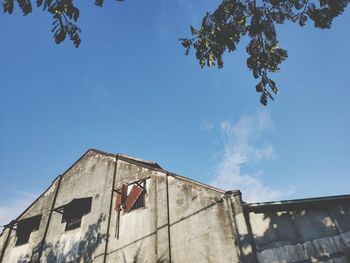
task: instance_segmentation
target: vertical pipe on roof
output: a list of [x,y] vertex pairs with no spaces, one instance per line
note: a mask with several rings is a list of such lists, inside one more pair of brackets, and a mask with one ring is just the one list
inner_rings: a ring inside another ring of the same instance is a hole
[[103,262],[105,263],[107,258],[107,253],[109,237],[110,227],[111,215],[112,213],[113,203],[114,189],[116,176],[117,167],[118,155],[119,154],[115,155],[115,161],[113,177],[111,191],[110,207],[109,211],[107,227],[107,232],[105,249],[104,253]]
[[230,194],[231,194],[230,192],[226,192],[224,197],[227,203],[227,212],[230,224],[230,227],[233,241],[233,245],[236,249],[236,253],[238,258],[240,258],[240,252],[241,251],[237,250],[237,246],[239,246],[239,239],[237,231],[237,228],[234,216],[234,212],[233,205]]
[[155,222],[154,228],[156,232],[155,239],[155,251],[157,262],[159,261],[158,256],[158,215],[159,211],[158,202],[158,193],[157,195],[158,189],[158,182],[157,184],[158,179],[157,176],[153,176],[151,180],[153,181],[154,185],[154,202],[155,214],[154,219],[155,217],[154,224]]
[[231,209],[230,214],[232,215],[232,219],[230,216],[230,220],[233,225],[232,230],[234,229],[233,234],[235,238],[236,248],[236,252],[240,262],[244,262],[243,260],[242,253],[243,255],[242,248],[242,247],[239,233],[237,225],[236,216],[235,205],[231,198],[232,198],[232,193],[231,191],[227,191],[225,194],[228,198],[227,197],[229,204],[229,208]]
[[[236,251],[240,261],[239,262],[253,263],[257,262],[256,250],[254,240],[251,232],[251,228],[248,216],[242,205],[241,191],[227,191],[225,194],[227,195],[229,200],[232,216],[237,244]],[[251,252],[247,254],[243,252],[243,248],[248,246],[252,247],[251,248]]]
[[48,230],[52,215],[53,211],[56,201],[59,189],[63,176],[61,175],[59,175],[59,178],[57,186],[54,197],[49,214],[48,220],[46,224],[44,234],[42,239],[40,243],[39,249],[39,253],[38,257],[37,262],[40,262],[41,257],[43,252],[43,248],[46,238]]
[[166,186],[167,204],[167,209],[168,231],[168,241],[169,259],[169,263],[173,262],[172,261],[171,252],[171,240],[170,223],[170,211],[169,206],[170,208],[169,201],[169,187],[168,178],[169,174],[167,171],[166,176]]

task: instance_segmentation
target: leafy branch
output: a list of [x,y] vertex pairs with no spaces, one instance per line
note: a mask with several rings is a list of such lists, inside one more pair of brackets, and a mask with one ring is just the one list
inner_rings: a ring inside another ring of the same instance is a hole
[[[76,24],[79,17],[79,9],[74,5],[73,0],[36,0],[35,2],[37,7],[42,7],[44,11],[49,12],[53,17],[52,30],[55,42],[58,44],[62,42],[68,36],[75,46],[75,47],[79,47],[81,40],[79,34],[81,30]],[[32,0],[17,0],[18,5],[21,10],[25,16],[32,12]],[[14,0],[3,0],[3,13],[13,14],[14,6]],[[96,5],[97,3],[102,1],[96,1]]]
[[224,0],[213,13],[207,13],[202,21],[201,27],[198,30],[191,26],[191,38],[181,38],[180,40],[185,49],[185,54],[188,55],[191,48],[196,50],[195,54],[200,66],[216,66],[219,68],[223,68],[223,55],[226,51],[231,52],[235,50],[242,37],[247,36],[251,39],[245,50],[248,54],[247,65],[252,72],[255,79],[260,79],[255,90],[261,94],[260,101],[263,105],[267,105],[268,99],[274,99],[271,93],[277,95],[279,91],[274,81],[268,77],[268,74],[276,72],[280,70],[280,65],[288,56],[287,51],[280,47],[277,37],[275,26],[277,24],[283,24],[287,21],[296,22],[301,26],[304,26],[309,18],[313,21],[315,27],[324,29],[330,28],[334,18],[341,14],[349,3],[349,0],[318,0],[313,1],[307,0],[262,0],[257,4],[256,0]]

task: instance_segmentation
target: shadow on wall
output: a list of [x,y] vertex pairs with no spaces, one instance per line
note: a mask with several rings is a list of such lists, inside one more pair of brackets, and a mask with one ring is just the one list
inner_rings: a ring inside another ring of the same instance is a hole
[[[264,207],[257,211],[252,211],[248,205],[244,205],[244,215],[247,223],[248,233],[240,236],[236,245],[240,247],[241,257],[241,262],[253,263],[296,262],[317,262],[331,260],[338,262],[350,262],[350,204],[346,204],[329,206],[322,204],[318,206],[296,207],[292,209],[282,208],[277,209]],[[99,245],[106,239],[106,234],[100,234],[101,223],[105,220],[105,216],[100,216],[97,222],[89,226],[87,231],[83,237],[72,243],[57,242],[43,244],[47,262],[92,262],[94,254]],[[177,224],[214,206],[222,204],[222,200],[218,200],[209,205],[182,218],[170,225]],[[141,250],[143,239],[149,236],[148,235],[133,242],[140,242],[138,249],[133,257],[131,262],[135,263],[142,262]],[[33,248],[33,253],[29,262],[36,262],[39,246]],[[122,250],[123,262],[128,262],[124,253],[123,249],[131,245],[131,243],[117,250]],[[26,259],[22,257],[17,263],[28,262],[29,254]],[[157,261],[157,263],[167,262],[162,255]]]
[[[92,262],[95,251],[101,243],[105,240],[107,235],[100,233],[101,224],[105,219],[105,215],[101,215],[96,223],[89,225],[88,229],[84,236],[78,240],[73,243],[69,242],[69,243],[57,241],[57,242],[53,244],[49,242],[44,244],[43,248],[44,252],[42,258],[46,255],[46,262],[55,262],[59,263],[72,262]],[[40,246],[39,245],[33,248],[32,255],[29,262],[36,262]],[[28,262],[24,258],[20,258],[17,263],[23,263]],[[68,250],[64,250],[66,246],[69,246]]]
[[[143,241],[153,235],[156,235],[159,230],[164,228],[168,226],[168,224],[165,224],[157,228],[157,231],[152,232],[137,239],[121,247],[119,247],[107,253],[107,255],[110,255],[119,252],[121,252],[122,256],[122,262],[125,263],[133,262],[134,263],[138,263],[142,262],[141,257],[142,259],[141,251],[142,253],[142,245]],[[222,198],[215,198],[211,203],[206,206],[199,209],[187,215],[182,217],[178,220],[171,223],[170,226],[174,226],[175,225],[183,222],[189,219],[194,216],[198,215],[216,206],[220,206],[220,210],[224,209],[224,207],[223,203],[225,198],[224,197]],[[124,252],[127,248],[135,245],[136,243],[140,243],[136,252],[132,259],[132,261],[128,261],[126,256]],[[169,262],[166,255],[158,255],[157,263]]]
[[[143,261],[141,259],[140,256],[142,244],[142,241],[137,251],[136,250],[136,254],[134,255],[132,263],[139,263]],[[158,259],[157,259],[156,263],[163,263],[168,262],[167,260],[163,259],[162,260],[163,256],[162,256]],[[124,252],[122,253],[123,257],[123,263],[129,263],[126,259],[125,253]]]
[[302,207],[294,207],[293,210],[280,208],[276,210],[269,208],[262,208],[262,210],[253,212],[249,210],[249,206],[245,206],[245,218],[247,223],[249,234],[240,236],[241,253],[246,262],[261,262],[265,263],[282,262],[316,262],[332,260],[336,260],[336,262],[350,262],[350,204],[326,206],[322,204],[317,206]]

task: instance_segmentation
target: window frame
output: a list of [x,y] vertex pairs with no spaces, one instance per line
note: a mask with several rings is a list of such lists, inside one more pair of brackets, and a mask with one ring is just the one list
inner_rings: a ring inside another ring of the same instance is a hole
[[[88,214],[91,213],[93,197],[85,197],[83,198],[78,198],[72,199],[72,201],[66,204],[55,209],[54,210],[62,215],[61,223],[66,223],[65,228],[65,232],[73,230],[81,227],[82,223],[83,217]],[[81,211],[77,210],[81,208]]]

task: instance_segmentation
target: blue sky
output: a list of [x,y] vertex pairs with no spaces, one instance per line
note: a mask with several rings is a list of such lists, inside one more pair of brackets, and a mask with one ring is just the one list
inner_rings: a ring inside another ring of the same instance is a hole
[[250,201],[285,199],[344,194],[349,194],[350,132],[349,46],[350,38],[350,13],[348,7],[344,14],[335,20],[331,30],[316,30],[311,24],[302,29],[292,23],[277,27],[280,45],[289,51],[289,59],[282,64],[282,71],[273,76],[281,91],[276,100],[265,107],[261,106],[255,88],[256,81],[246,67],[245,42],[240,43],[238,51],[225,56],[225,67],[221,69],[201,69],[193,55],[186,56],[178,38],[189,36],[189,25],[198,26],[205,11],[212,11],[219,2],[206,0],[148,1],[128,1],[121,2],[107,1],[104,8],[95,7],[92,1],[79,2],[81,13],[79,24],[83,30],[81,47],[77,49],[68,41],[60,45],[53,43],[51,32],[51,17],[36,8],[31,16],[23,17],[17,8],[14,15],[0,15],[0,100],[0,225],[13,217],[48,186],[54,178],[65,170],[90,147],[113,153],[122,153],[156,161],[165,169],[197,180],[227,189],[243,189],[243,199]]

